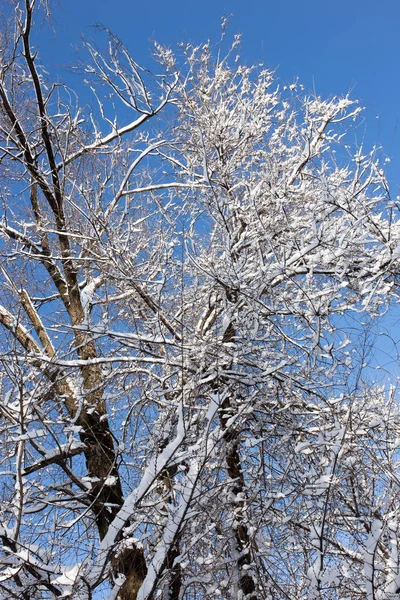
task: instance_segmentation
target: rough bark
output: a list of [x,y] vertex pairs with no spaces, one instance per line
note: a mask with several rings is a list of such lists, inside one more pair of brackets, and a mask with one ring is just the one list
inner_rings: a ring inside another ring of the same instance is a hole
[[[228,422],[232,415],[233,406],[231,396],[227,395],[222,404],[220,410],[220,422],[222,431],[224,431],[224,439],[226,447],[226,467],[229,478],[234,482],[231,489],[235,497],[244,498],[246,495],[246,486],[239,452],[240,446],[240,431],[234,427],[229,426]],[[234,530],[235,549],[238,556],[237,563],[237,567],[239,574],[238,586],[243,595],[249,600],[259,600],[256,590],[256,584],[251,574],[246,571],[245,567],[250,566],[252,562],[251,551],[250,552],[251,541],[245,521],[245,505],[244,501],[235,500],[235,514],[236,526]],[[232,323],[230,323],[223,334],[222,344],[232,343],[236,335],[236,331]],[[215,384],[218,388],[219,383]]]
[[[82,360],[87,361],[98,357],[94,343],[90,336],[79,329],[85,318],[78,281],[78,270],[75,264],[70,244],[69,231],[64,207],[63,186],[56,160],[57,149],[50,134],[46,103],[30,42],[33,12],[33,3],[25,0],[25,23],[20,25],[25,62],[31,77],[34,93],[43,153],[48,163],[49,182],[37,164],[36,153],[30,147],[29,138],[19,120],[13,105],[2,82],[0,82],[0,100],[4,114],[8,119],[16,141],[21,150],[24,164],[31,181],[31,205],[41,240],[40,249],[32,246],[30,250],[39,259],[50,276],[69,317],[77,355]],[[46,332],[26,291],[21,290],[20,301],[40,341],[41,347],[18,320],[4,308],[0,307],[0,322],[8,329],[31,356],[30,360],[38,367],[52,383],[55,395],[62,400],[70,417],[81,427],[80,438],[84,445],[84,453],[88,475],[94,480],[88,495],[100,539],[104,538],[112,521],[123,503],[123,492],[117,464],[118,456],[106,414],[106,408],[103,392],[101,368],[97,365],[85,365],[80,367],[84,400],[83,406],[78,405],[76,396],[67,379],[59,369],[43,364],[41,357],[55,358],[56,352]],[[134,600],[147,571],[144,555],[142,549],[132,548],[112,558],[113,573],[122,572],[127,578],[120,592],[121,600]],[[57,266],[47,234],[43,230],[39,194],[49,206],[54,218],[61,259],[61,269]],[[15,239],[16,233],[10,229],[9,237]],[[106,483],[107,478],[114,483]]]

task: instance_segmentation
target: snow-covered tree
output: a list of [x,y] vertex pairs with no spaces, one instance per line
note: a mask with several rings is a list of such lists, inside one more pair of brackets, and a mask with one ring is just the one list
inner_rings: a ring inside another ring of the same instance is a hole
[[350,141],[360,110],[349,97],[326,100],[305,94],[298,84],[281,89],[268,69],[244,66],[238,57],[238,37],[225,54],[209,45],[180,47],[178,52],[156,45],[157,76],[138,65],[118,39],[105,30],[106,44],[85,43],[86,58],[76,70],[95,95],[92,109],[62,83],[51,81],[32,33],[35,19],[42,20],[44,5],[27,0],[18,5],[1,38],[0,107],[0,160],[1,196],[0,247],[1,401],[0,598],[164,600],[367,599],[400,598],[399,412],[395,386],[386,388],[366,370],[361,322],[381,316],[395,297],[400,254],[400,224],[376,153],[353,148]]

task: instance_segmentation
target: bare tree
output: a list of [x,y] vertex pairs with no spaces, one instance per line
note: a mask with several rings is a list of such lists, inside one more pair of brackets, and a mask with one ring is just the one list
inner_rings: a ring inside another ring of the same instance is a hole
[[225,55],[208,45],[182,47],[180,56],[157,44],[158,76],[140,67],[119,40],[106,30],[107,51],[85,42],[88,59],[77,69],[94,93],[94,108],[83,106],[70,88],[50,80],[31,38],[35,20],[43,17],[40,3],[28,0],[16,6],[9,35],[3,34],[0,86],[0,165],[2,182],[0,323],[2,327],[1,412],[1,598],[109,598],[125,600],[224,598],[229,599],[394,599],[400,588],[399,555],[398,408],[394,390],[377,386],[366,376],[348,320],[364,315],[373,320],[387,308],[396,288],[399,255],[399,221],[375,152],[352,151],[345,140],[361,110],[348,98],[305,97],[295,86],[281,92],[270,71],[243,66],[237,56],[238,37]]

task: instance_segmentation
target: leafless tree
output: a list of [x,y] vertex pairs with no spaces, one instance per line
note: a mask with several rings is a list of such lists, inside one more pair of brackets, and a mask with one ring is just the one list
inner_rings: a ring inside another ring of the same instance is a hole
[[243,66],[237,56],[238,37],[225,54],[208,45],[182,47],[179,54],[156,44],[157,76],[139,66],[119,40],[105,30],[106,48],[85,42],[86,60],[77,69],[94,93],[95,106],[86,108],[69,88],[51,80],[31,39],[36,20],[42,20],[45,6],[34,0],[17,3],[8,29],[2,34],[0,86],[1,258],[1,399],[0,598],[149,599],[366,599],[396,598],[400,588],[399,537],[398,408],[395,389],[376,385],[366,373],[348,319],[375,318],[389,307],[397,286],[400,231],[396,208],[376,155],[348,146],[345,138],[361,111],[351,99],[307,97],[296,86],[280,91],[271,71]]

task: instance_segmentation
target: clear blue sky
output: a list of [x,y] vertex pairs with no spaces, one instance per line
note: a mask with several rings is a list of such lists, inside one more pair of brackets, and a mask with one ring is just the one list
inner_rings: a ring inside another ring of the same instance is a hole
[[148,55],[152,39],[171,45],[183,40],[195,42],[205,41],[209,37],[217,42],[220,34],[220,17],[232,15],[229,28],[232,33],[240,32],[243,36],[242,55],[248,63],[262,61],[269,67],[276,68],[278,77],[285,82],[292,82],[297,76],[308,90],[326,96],[350,92],[366,107],[365,124],[356,132],[360,142],[364,136],[366,145],[379,144],[392,160],[387,169],[395,195],[400,193],[400,0],[336,0],[331,2],[312,0],[203,0],[199,2],[179,0],[144,2],[132,0],[61,0],[53,3],[53,14],[57,23],[56,37],[52,41],[43,35],[41,42],[45,54],[51,49],[51,60],[55,68],[73,60],[73,45],[79,44],[80,33],[91,36],[90,26],[99,23],[106,25],[122,39],[138,62],[149,64]]
[[[75,61],[75,47],[80,45],[81,33],[90,38],[96,34],[90,27],[99,23],[107,26],[120,37],[137,61],[145,66],[152,65],[149,55],[153,39],[171,46],[183,40],[199,43],[209,38],[217,43],[220,37],[221,16],[230,16],[230,32],[243,34],[241,55],[247,63],[261,62],[277,71],[277,77],[287,84],[298,78],[307,91],[317,93],[325,97],[350,93],[365,107],[364,120],[356,132],[358,144],[363,141],[368,150],[373,144],[382,145],[384,155],[392,159],[386,168],[394,197],[400,194],[400,0],[337,0],[329,2],[322,0],[204,0],[197,2],[178,0],[154,0],[148,3],[131,0],[54,0],[52,4],[55,32],[53,38],[47,28],[36,33],[35,44],[39,46],[42,60],[56,74],[62,67]],[[378,328],[382,334],[393,335],[392,342],[388,337],[378,338],[376,360],[390,371],[394,371],[395,347],[399,348],[399,311],[395,311],[391,321],[388,317]],[[77,86],[78,82],[68,76],[69,83]]]

